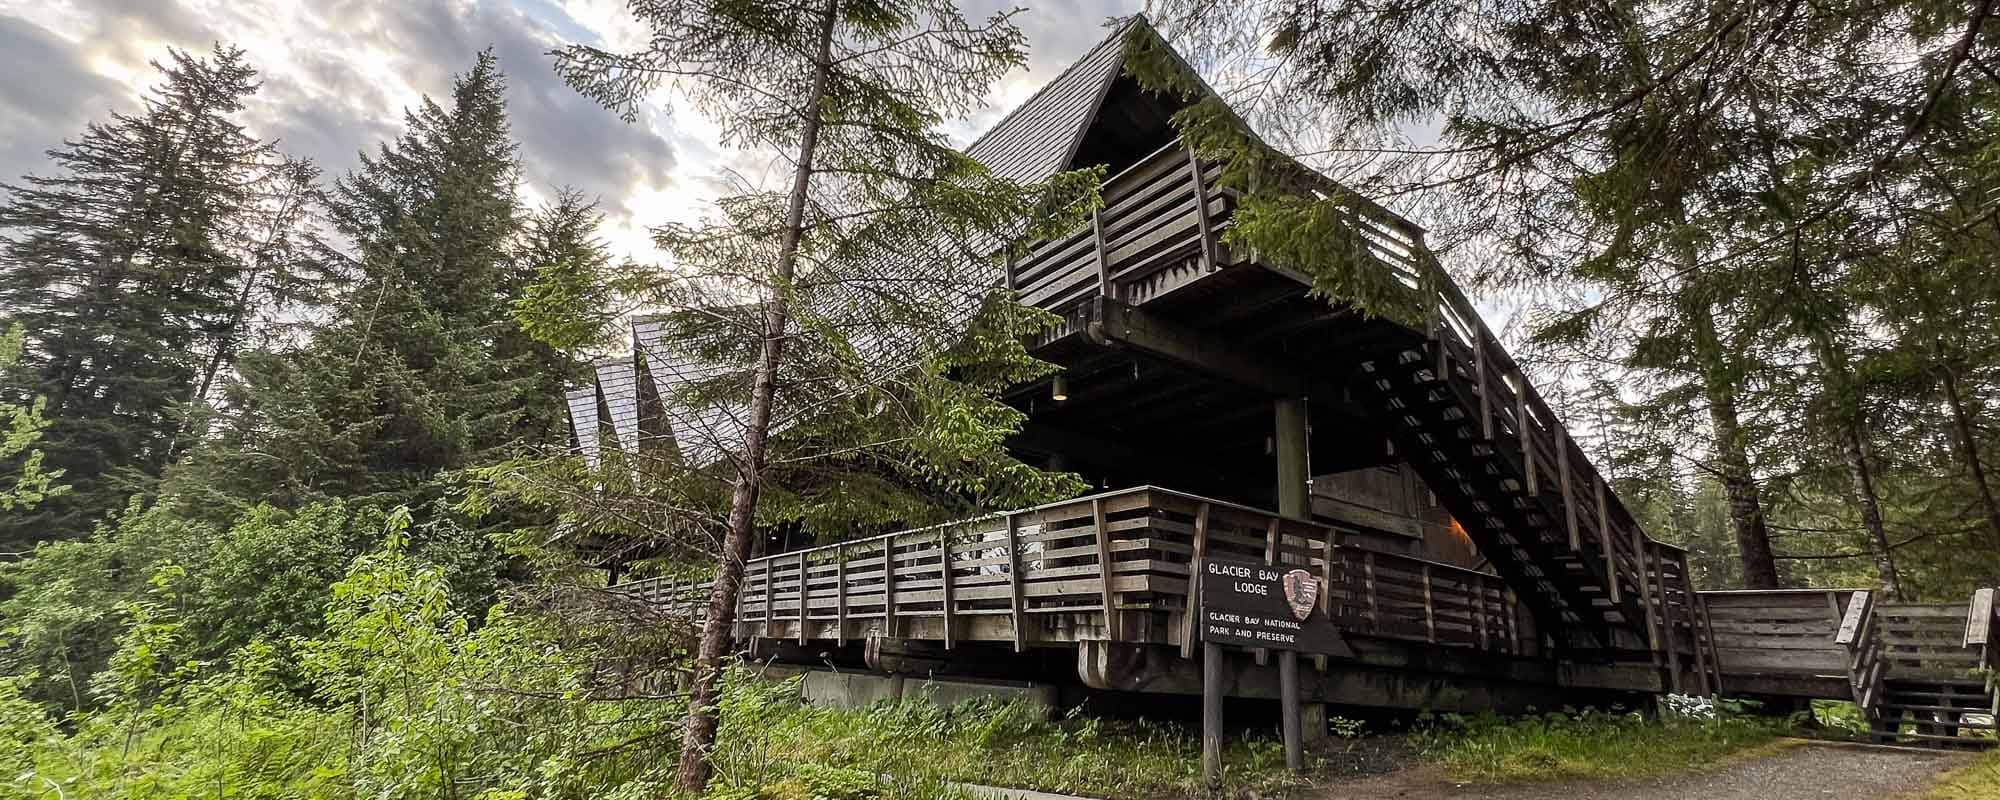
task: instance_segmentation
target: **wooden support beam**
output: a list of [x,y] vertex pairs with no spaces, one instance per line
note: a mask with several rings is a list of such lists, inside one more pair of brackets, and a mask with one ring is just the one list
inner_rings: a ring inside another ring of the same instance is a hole
[[1210,502],[1201,502],[1198,506],[1195,519],[1193,550],[1191,561],[1191,578],[1188,585],[1188,595],[1185,599],[1184,620],[1182,633],[1181,652],[1183,658],[1192,658],[1200,624],[1199,599],[1205,564],[1210,514]]
[[955,607],[954,581],[951,554],[950,524],[939,527],[938,537],[942,595],[942,610],[944,641],[947,649],[953,648],[956,644],[954,619]]
[[1301,397],[1311,394],[1310,368],[1306,365],[1275,360],[1253,351],[1236,347],[1223,338],[1187,329],[1177,324],[1110,298],[1097,298],[1095,313],[1087,328],[1088,338],[1102,346],[1126,348],[1258,391],[1282,397]]
[[799,600],[797,642],[803,646],[807,640],[807,634],[810,600],[809,593],[807,555],[810,550],[801,550],[797,558],[798,570],[798,599]]
[[1021,572],[1022,566],[1017,515],[1010,513],[1005,515],[1004,521],[1008,554],[1008,570],[1010,597],[1010,610],[1013,633],[1013,645],[1016,652],[1026,652],[1023,586]]
[[1104,614],[1107,640],[1118,641],[1121,637],[1122,624],[1113,589],[1115,565],[1113,561],[1108,528],[1103,502],[1101,498],[1092,500],[1092,516],[1098,563],[1100,599]]

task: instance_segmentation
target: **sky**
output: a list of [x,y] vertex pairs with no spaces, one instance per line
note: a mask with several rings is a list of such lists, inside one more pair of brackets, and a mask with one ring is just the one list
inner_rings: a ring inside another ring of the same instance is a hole
[[[428,96],[444,98],[453,75],[469,68],[479,50],[491,46],[508,77],[510,118],[520,146],[525,198],[535,203],[567,185],[597,198],[607,217],[604,238],[619,253],[653,259],[645,231],[650,225],[695,219],[708,205],[725,170],[757,171],[749,155],[722,150],[708,121],[663,102],[629,125],[571,90],[554,75],[547,51],[566,42],[635,50],[645,38],[618,0],[0,0],[0,182],[49,169],[44,152],[114,111],[133,111],[156,75],[147,62],[165,59],[170,47],[205,53],[218,41],[244,48],[263,85],[242,119],[254,133],[294,156],[312,158],[330,178],[358,165],[358,154],[400,134],[404,112]],[[1103,37],[1107,18],[1137,11],[1141,0],[1068,0],[1026,9],[1015,18],[1030,43],[1030,63],[994,87],[984,110],[947,128],[953,140],[967,143]],[[1019,0],[962,0],[968,17],[1025,4]]]

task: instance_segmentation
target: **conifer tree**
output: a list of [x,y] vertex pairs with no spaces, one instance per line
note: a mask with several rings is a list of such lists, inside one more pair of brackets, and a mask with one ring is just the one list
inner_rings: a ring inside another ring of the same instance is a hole
[[210,353],[226,362],[231,341],[214,336],[229,327],[251,272],[230,239],[274,157],[268,146],[246,133],[236,117],[258,84],[241,50],[219,46],[205,58],[175,50],[168,61],[154,64],[162,76],[137,114],[115,114],[50,152],[53,170],[7,187],[9,198],[0,208],[0,320],[23,326],[27,340],[21,363],[0,393],[16,402],[42,396],[50,424],[41,445],[48,468],[63,470],[76,491],[0,522],[0,541],[17,543],[89,532],[96,518],[124,506],[127,493],[144,490],[187,445],[188,409]]
[[229,391],[230,417],[184,488],[241,505],[261,500],[293,506],[321,496],[418,506],[440,495],[439,473],[501,457],[513,446],[543,441],[559,430],[560,388],[569,374],[568,362],[524,333],[510,311],[536,274],[515,252],[523,221],[516,194],[518,167],[505,107],[505,80],[490,50],[454,82],[448,107],[428,99],[406,115],[406,131],[344,176],[321,199],[330,236],[319,239],[313,254],[336,289],[303,345],[254,353],[244,358],[243,377]]
[[[66,492],[68,487],[54,482],[62,476],[62,471],[43,468],[43,453],[34,447],[47,425],[42,413],[45,404],[39,397],[27,403],[19,404],[0,401],[0,463],[20,463],[12,474],[0,474],[0,512],[31,511],[42,501]],[[0,378],[4,378],[19,360],[24,333],[18,326],[0,332]]]
[[[907,515],[892,477],[920,478],[972,499],[1010,499],[1076,488],[1006,458],[1001,442],[1020,416],[997,401],[996,382],[1038,374],[1021,349],[1023,309],[1003,301],[982,336],[971,323],[998,283],[994,260],[1003,249],[1061,230],[1093,201],[1096,175],[1069,175],[1039,187],[998,179],[949,145],[936,129],[944,118],[977,108],[994,79],[1023,62],[1023,37],[1004,14],[971,24],[949,3],[860,0],[708,3],[636,0],[628,8],[652,32],[647,49],[627,55],[577,45],[556,52],[558,72],[583,93],[629,115],[659,89],[674,90],[719,124],[728,145],[778,154],[788,173],[782,189],[745,188],[702,225],[661,227],[656,239],[677,260],[676,271],[639,289],[643,302],[670,310],[668,341],[677,354],[720,365],[721,378],[693,381],[683,404],[708,409],[689,417],[731,422],[695,427],[703,441],[679,441],[692,466],[718,465],[725,510],[716,521],[715,578],[698,649],[677,781],[690,794],[707,786],[716,724],[717,679],[754,530],[770,518],[767,500],[791,505],[800,518]],[[951,380],[955,352],[968,366],[988,362],[984,383]],[[844,481],[781,480],[783,474],[836,474]]]

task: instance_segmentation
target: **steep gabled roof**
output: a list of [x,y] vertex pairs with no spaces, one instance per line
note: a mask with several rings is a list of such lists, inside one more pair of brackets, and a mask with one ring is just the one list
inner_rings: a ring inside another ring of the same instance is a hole
[[982,163],[996,176],[1023,183],[1042,180],[1064,170],[1095,115],[1111,83],[1121,73],[1125,60],[1124,34],[1136,24],[1145,24],[1142,16],[1134,15],[1117,24],[1109,35],[966,148],[966,153]]

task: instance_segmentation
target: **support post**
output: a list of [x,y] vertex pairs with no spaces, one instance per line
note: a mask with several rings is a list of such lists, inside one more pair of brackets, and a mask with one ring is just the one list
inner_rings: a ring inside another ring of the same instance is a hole
[[1282,729],[1287,769],[1295,774],[1302,772],[1304,767],[1299,680],[1297,670],[1297,651],[1286,650],[1279,653],[1279,675]]
[[807,641],[807,630],[809,626],[809,610],[810,600],[809,577],[807,555],[809,551],[800,551],[798,558],[798,578],[799,594],[798,633],[797,640],[800,645],[805,645]]
[[1182,658],[1192,658],[1194,644],[1200,637],[1196,634],[1201,624],[1199,600],[1204,571],[1210,512],[1210,503],[1202,502],[1198,507],[1195,520],[1195,535],[1191,563],[1191,578],[1188,585],[1181,646]]
[[1202,770],[1204,784],[1212,790],[1219,786],[1222,768],[1221,757],[1223,730],[1224,655],[1221,645],[1204,641],[1202,657]]

